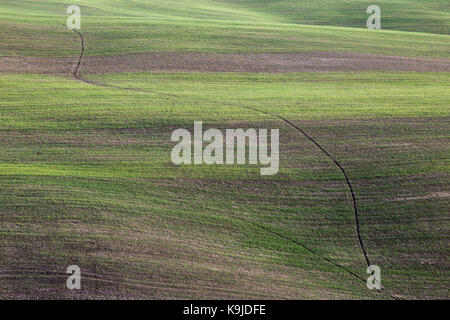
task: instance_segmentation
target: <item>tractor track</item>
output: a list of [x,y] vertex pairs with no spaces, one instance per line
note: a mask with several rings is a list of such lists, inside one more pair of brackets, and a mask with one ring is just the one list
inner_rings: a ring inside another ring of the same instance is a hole
[[[280,119],[299,132],[312,143],[330,159],[343,175],[352,198],[352,205],[354,214],[356,233],[360,247],[368,268],[371,264],[361,234],[359,214],[356,195],[349,176],[344,168],[338,160],[334,157],[318,142],[296,124],[280,115],[249,107],[241,106],[242,108],[266,115],[270,117]],[[301,247],[305,250],[344,271],[348,274],[360,281],[366,283],[366,279],[332,260],[319,254],[312,249],[308,247],[296,240],[288,237],[282,234],[272,230],[266,226],[262,225],[234,216],[231,217],[252,225],[258,228],[297,245]],[[79,71],[85,52],[84,37],[78,30],[74,29],[72,30],[79,35],[81,43],[81,51],[75,69],[72,74],[75,79],[93,85],[113,88],[121,90],[126,90],[147,93],[155,93],[154,91],[150,91],[127,87],[121,87],[89,80],[80,75]],[[381,287],[381,289],[377,291],[394,299],[399,299],[397,296],[388,292]],[[281,174],[284,178],[289,179],[286,176]]]

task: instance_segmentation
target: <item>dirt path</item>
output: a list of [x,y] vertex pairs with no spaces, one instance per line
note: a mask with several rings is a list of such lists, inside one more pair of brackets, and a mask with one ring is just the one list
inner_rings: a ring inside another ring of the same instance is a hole
[[[365,71],[371,70],[402,71],[435,72],[450,72],[450,59],[437,59],[400,57],[354,53],[312,52],[302,53],[266,53],[232,54],[192,53],[147,53],[112,56],[83,57],[83,70],[87,71],[92,74],[101,73],[146,72],[253,72],[276,73],[301,72]],[[73,72],[73,58],[22,58],[0,57],[0,73],[27,73],[50,74],[65,74]]]

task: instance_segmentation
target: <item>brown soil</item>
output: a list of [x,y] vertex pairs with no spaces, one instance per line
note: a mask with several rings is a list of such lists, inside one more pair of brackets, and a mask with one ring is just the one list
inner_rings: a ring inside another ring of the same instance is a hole
[[52,58],[24,58],[4,57],[0,57],[0,73],[24,73],[47,74],[67,74],[71,72],[73,68],[76,59],[70,58],[62,58],[58,59]]
[[[450,59],[439,59],[400,57],[353,53],[309,52],[307,53],[271,53],[237,54],[185,53],[153,53],[131,54],[112,56],[84,57],[81,70],[83,74],[134,72],[263,72],[268,73],[311,72],[354,71],[378,70],[450,72]],[[0,73],[29,73],[52,74],[66,74],[72,72],[77,59],[63,58],[22,58],[0,57]]]

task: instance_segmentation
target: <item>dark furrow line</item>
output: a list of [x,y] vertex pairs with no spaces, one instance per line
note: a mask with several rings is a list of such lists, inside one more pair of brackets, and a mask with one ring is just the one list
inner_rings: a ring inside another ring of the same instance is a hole
[[[344,176],[348,187],[352,197],[353,206],[355,218],[355,222],[358,240],[366,262],[367,266],[370,266],[370,261],[361,236],[358,210],[356,196],[354,192],[353,187],[347,173],[339,162],[323,147],[303,130],[299,127],[289,120],[277,114],[274,114],[250,107],[240,106],[246,109],[280,119],[293,127],[319,148],[340,170]],[[320,255],[303,244],[280,233],[271,230],[265,226],[234,216],[233,217],[239,220],[250,224],[295,244],[301,247],[312,254],[322,259],[344,271],[357,279],[366,283],[365,279],[348,269],[328,258]],[[92,85],[115,88],[118,89],[136,91],[146,93],[155,93],[149,91],[132,88],[123,87],[100,83],[86,79],[78,74],[78,73],[85,50],[84,43],[84,39],[81,33],[77,30],[73,29],[79,36],[81,40],[81,51],[75,71],[73,72],[73,76],[77,79]],[[381,289],[378,291],[394,299],[398,299],[397,297]]]
[[274,114],[257,109],[249,107],[243,107],[251,110],[256,111],[273,117],[277,117],[287,123],[305,136],[309,140],[321,150],[328,158],[332,160],[335,165],[337,166],[344,176],[352,198],[356,229],[359,243],[366,262],[367,266],[371,266],[367,251],[365,248],[361,235],[360,228],[360,224],[357,203],[356,196],[351,182],[347,173],[341,164],[321,145],[313,138],[309,135],[302,129],[291,121],[277,114]]
[[146,93],[152,93],[152,92],[135,88],[127,87],[121,87],[89,80],[80,75],[78,71],[81,65],[82,60],[84,56],[85,50],[84,42],[84,38],[80,32],[75,29],[72,30],[77,33],[79,35],[81,42],[81,52],[78,60],[77,65],[73,73],[72,74],[75,78],[83,82],[94,85],[105,87],[116,88],[116,89],[127,90]]
[[[366,263],[368,267],[371,265],[369,260],[368,255],[363,242],[360,230],[360,224],[357,203],[356,196],[351,182],[347,173],[341,164],[323,147],[314,139],[309,135],[302,129],[289,120],[277,114],[274,114],[257,109],[249,107],[243,107],[255,111],[274,117],[281,119],[300,132],[309,140],[314,144],[326,155],[327,155],[340,170],[344,176],[348,187],[352,197],[353,208],[354,212],[356,231],[359,243],[365,259]],[[336,264],[332,261],[325,257],[321,257],[324,259],[334,264],[348,272],[352,274],[352,272]],[[395,299],[399,299],[387,292],[380,290],[381,292],[386,294]],[[318,255],[312,251],[307,248],[306,249],[315,254]],[[381,284],[378,283],[380,286],[382,288]],[[360,277],[356,275],[356,277]]]
[[[252,224],[266,231],[286,240],[287,240],[300,246],[312,254],[322,259],[323,259],[331,264],[348,273],[357,279],[360,280],[366,284],[367,280],[361,277],[355,273],[340,265],[332,260],[320,255],[313,250],[307,247],[299,242],[274,231],[264,226],[255,224],[255,223],[250,222]],[[388,296],[396,300],[399,300],[399,298],[380,288],[379,292]],[[249,222],[243,219],[241,219],[242,221]],[[380,286],[382,289],[381,285]]]
[[84,41],[83,37],[80,32],[75,29],[72,30],[77,33],[80,36],[81,40],[81,52],[78,60],[77,65],[73,73],[74,76],[77,77],[78,70],[79,70],[84,53],[85,49],[84,45]]
[[[110,85],[97,82],[93,81],[91,81],[81,76],[78,72],[81,65],[82,59],[85,53],[84,38],[80,32],[75,29],[72,30],[77,33],[79,35],[81,42],[81,52],[78,60],[77,65],[73,73],[72,74],[74,78],[83,82],[93,85],[105,87],[109,87],[117,89],[123,89],[125,88]],[[119,134],[118,134],[116,129],[112,126],[111,128],[117,139],[117,140],[121,146],[122,145]],[[131,88],[126,88],[124,89],[142,92],[138,89],[134,90]],[[141,166],[141,170],[144,171],[143,166],[142,164]],[[151,92],[147,92],[143,91],[146,93],[150,93]]]
[[78,59],[77,65],[75,69],[72,74],[75,78],[81,81],[85,82],[89,84],[107,87],[110,85],[95,82],[87,79],[81,76],[78,72],[85,52],[84,39],[84,38],[80,32],[75,29],[71,29],[80,36],[81,44],[81,51],[80,55]]
[[277,116],[292,126],[300,132],[313,143],[325,154],[329,157],[340,170],[344,176],[350,192],[351,194],[353,205],[355,220],[356,227],[358,240],[366,262],[367,266],[371,266],[366,249],[363,242],[360,230],[360,226],[358,210],[356,196],[352,185],[347,173],[339,162],[314,139],[310,136],[303,130],[301,128],[294,124],[289,120],[281,116]]

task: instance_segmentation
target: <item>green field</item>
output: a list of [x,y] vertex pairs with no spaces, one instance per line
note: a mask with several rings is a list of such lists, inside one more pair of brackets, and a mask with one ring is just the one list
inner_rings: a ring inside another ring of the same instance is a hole
[[[89,41],[87,55],[117,54],[127,52],[269,52],[334,51],[357,52],[410,56],[448,57],[450,50],[448,35],[450,31],[450,12],[446,1],[380,1],[380,6],[385,3],[392,17],[382,21],[383,30],[376,32],[366,32],[366,8],[373,3],[369,1],[344,1],[344,3],[328,0],[304,1],[269,1],[259,0],[255,1],[167,0],[125,1],[33,1],[23,1],[1,0],[0,5],[0,37],[3,41],[0,51],[0,56],[48,56],[55,57],[76,55],[79,49],[77,41],[65,26],[66,16],[65,10],[69,4],[79,4],[83,15],[82,28]],[[266,8],[259,11],[255,7]]]
[[[450,74],[446,72],[423,72],[383,70],[329,72],[249,73],[167,72],[99,73],[81,68],[84,78],[106,86],[93,85],[73,78],[69,70],[66,75],[0,72],[0,298],[91,298],[302,299],[449,299],[449,211]],[[72,58],[75,66],[80,53],[80,38],[64,27],[67,4],[78,4],[82,9],[82,30],[86,47],[85,57],[154,52],[257,53],[326,52],[364,53],[421,58],[438,58],[450,62],[450,17],[448,1],[377,1],[383,12],[383,31],[365,30],[366,9],[370,1],[291,1],[239,0],[157,1],[0,1],[0,65],[3,58]],[[192,131],[194,121],[203,121],[204,128],[280,128],[280,175],[261,177],[258,165],[197,165],[175,166],[170,159],[172,131],[181,127]],[[280,120],[277,115],[288,119],[306,131],[343,165],[352,182],[360,211],[361,235],[372,263],[381,267],[383,293],[366,289],[366,266],[357,238],[352,201],[344,176],[326,155],[291,126]],[[73,264],[82,267],[82,291],[67,291],[65,268]]]

